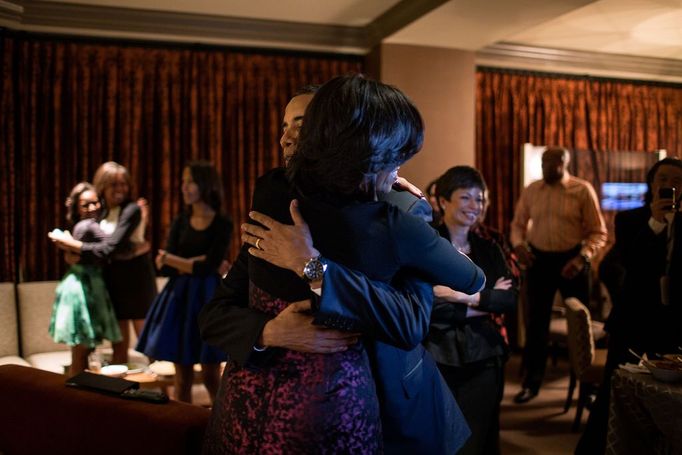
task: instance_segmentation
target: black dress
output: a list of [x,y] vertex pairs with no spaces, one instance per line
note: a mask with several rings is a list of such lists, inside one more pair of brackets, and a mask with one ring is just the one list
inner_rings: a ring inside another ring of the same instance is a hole
[[143,319],[157,293],[154,269],[150,254],[147,253],[131,258],[131,253],[133,246],[130,239],[141,221],[141,210],[135,202],[131,201],[122,205],[114,231],[104,241],[96,243],[84,242],[81,251],[81,263],[92,263],[98,261],[108,261],[104,267],[104,277],[114,308],[118,320],[137,319]]
[[185,212],[174,220],[167,243],[166,252],[185,258],[207,255],[205,261],[194,261],[192,274],[181,274],[174,268],[165,266],[160,273],[171,276],[161,293],[156,297],[148,314],[136,349],[152,358],[187,365],[198,363],[220,363],[228,358],[223,352],[202,342],[199,332],[198,315],[204,305],[209,301],[220,282],[217,270],[226,252],[232,229],[232,223],[227,217],[216,214],[212,222],[205,230],[195,230],[190,223],[190,216]]

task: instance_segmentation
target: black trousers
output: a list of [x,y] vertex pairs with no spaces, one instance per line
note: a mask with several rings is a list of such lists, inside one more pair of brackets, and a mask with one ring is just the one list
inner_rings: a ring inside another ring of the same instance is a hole
[[471,431],[471,436],[460,450],[459,455],[500,455],[499,424],[500,404],[503,396],[504,384],[504,359],[500,357],[492,358],[458,367],[438,363],[438,367],[466,419]]
[[523,383],[523,387],[538,391],[544,378],[548,349],[548,337],[552,306],[555,294],[558,289],[563,298],[576,297],[585,305],[589,307],[589,297],[590,275],[588,266],[572,280],[564,279],[561,275],[561,271],[568,261],[580,253],[580,244],[567,252],[546,252],[530,247],[536,258],[532,266],[526,270],[527,306],[527,318],[526,341],[524,352],[524,365],[526,374]]

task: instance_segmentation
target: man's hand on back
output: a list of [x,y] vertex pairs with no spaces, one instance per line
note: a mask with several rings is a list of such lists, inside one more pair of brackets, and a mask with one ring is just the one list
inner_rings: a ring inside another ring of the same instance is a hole
[[264,228],[253,224],[242,224],[242,241],[253,246],[248,252],[252,255],[262,259],[276,266],[291,270],[300,276],[307,261],[311,258],[319,255],[319,251],[314,248],[309,228],[299,211],[297,200],[292,200],[290,207],[290,212],[295,225],[288,225],[280,223],[268,216],[258,212],[251,212],[248,216],[264,226]]
[[310,313],[311,305],[310,299],[292,303],[266,324],[262,332],[259,344],[268,347],[278,347],[303,352],[324,354],[343,351],[358,341],[359,334],[339,331],[318,326],[312,324],[313,317]]

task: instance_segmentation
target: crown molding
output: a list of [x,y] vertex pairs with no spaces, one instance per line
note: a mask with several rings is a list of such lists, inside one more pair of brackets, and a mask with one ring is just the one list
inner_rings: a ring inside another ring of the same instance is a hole
[[9,24],[20,22],[22,18],[24,11],[22,6],[16,2],[4,0],[0,0],[0,23]]
[[588,74],[603,76],[659,80],[663,81],[682,82],[682,60],[582,51],[538,47],[506,42],[501,42],[484,48],[476,52],[476,65],[506,67],[572,73]]
[[49,32],[121,38],[139,38],[166,41],[195,42],[260,47],[337,52],[364,55],[384,38],[449,0],[402,0],[366,26],[358,27],[265,20],[198,14],[90,5],[40,0],[0,0],[0,23],[11,28],[27,31]]
[[258,47],[293,48],[362,54],[367,51],[367,34],[364,27],[355,27],[288,22],[173,12],[75,4],[36,0],[26,0],[14,3],[24,9],[11,27],[28,31],[58,31],[62,33],[91,34],[125,38],[142,36],[165,41],[202,42],[242,45],[246,43]]

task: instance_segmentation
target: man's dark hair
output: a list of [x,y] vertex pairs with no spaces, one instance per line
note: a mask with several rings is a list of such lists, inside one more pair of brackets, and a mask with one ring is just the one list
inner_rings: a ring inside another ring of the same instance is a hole
[[306,109],[296,154],[292,158],[286,174],[298,189],[307,194],[322,193],[347,195],[358,193],[360,185],[367,176],[399,166],[419,151],[423,142],[423,121],[417,109],[405,95],[398,89],[374,80],[367,79],[359,74],[335,77],[323,85],[317,92]]
[[[676,157],[668,157],[656,162],[650,169],[647,174],[646,180],[647,186],[647,191],[645,197],[645,201],[647,204],[651,203],[653,199],[652,186],[655,176],[661,166],[667,165],[676,167],[682,170],[682,160]],[[678,189],[678,192],[682,189]]]
[[221,179],[212,163],[205,161],[198,160],[192,161],[185,166],[189,168],[193,181],[198,185],[201,200],[210,206],[214,210],[219,213],[222,211],[223,195],[222,184]]
[[318,91],[321,86],[322,85],[316,84],[309,84],[301,87],[297,90],[293,94],[292,98],[297,96],[306,95],[310,95],[314,94]]
[[468,166],[456,166],[449,169],[440,177],[436,181],[436,198],[442,197],[449,201],[453,192],[459,189],[478,188],[484,193],[487,188],[486,184],[480,172],[475,168]]

